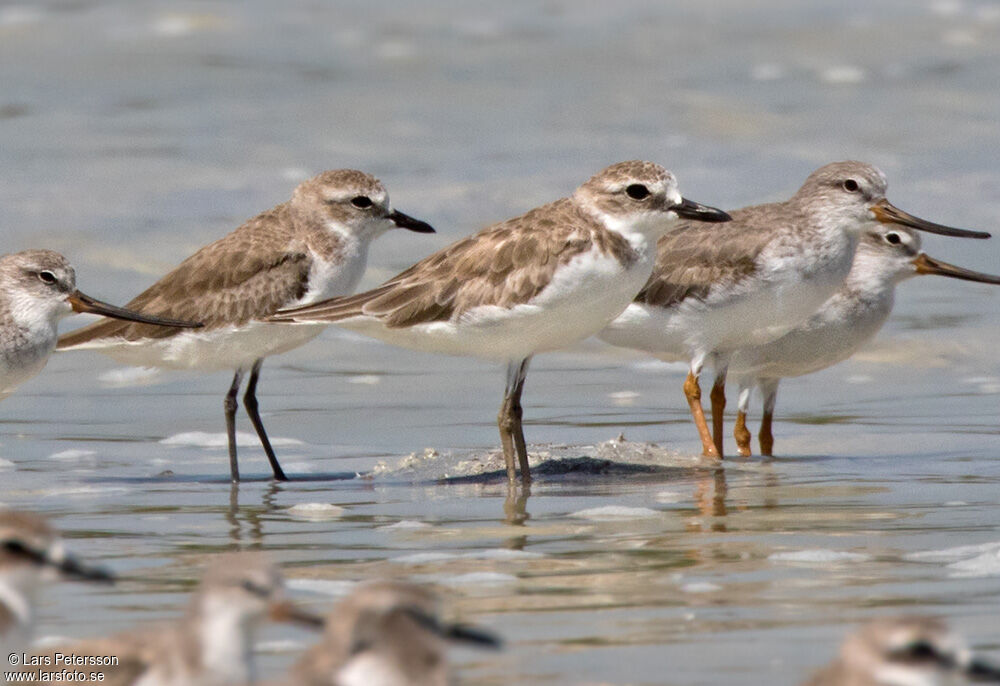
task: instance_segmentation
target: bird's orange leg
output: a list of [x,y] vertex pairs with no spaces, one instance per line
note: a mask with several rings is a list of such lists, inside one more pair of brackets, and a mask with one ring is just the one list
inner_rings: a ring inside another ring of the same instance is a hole
[[693,372],[689,372],[684,385],[684,391],[688,401],[691,413],[703,445],[703,456],[719,458],[719,454],[712,439],[701,403],[701,392],[698,380]]
[[736,423],[734,429],[734,435],[740,456],[744,457],[748,457],[752,455],[750,444],[752,436],[746,424],[746,412],[741,410],[737,414]]

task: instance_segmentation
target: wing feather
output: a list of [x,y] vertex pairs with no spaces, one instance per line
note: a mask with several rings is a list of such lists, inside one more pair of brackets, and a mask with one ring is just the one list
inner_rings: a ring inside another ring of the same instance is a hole
[[[400,327],[423,323],[452,320],[474,308],[484,306],[512,307],[535,297],[547,286],[557,268],[598,244],[623,261],[638,259],[635,252],[624,238],[605,229],[591,217],[581,211],[567,198],[531,211],[527,214],[487,228],[475,235],[461,240],[424,259],[378,287],[368,292],[283,311],[267,320],[272,321],[337,321],[363,315],[380,318],[387,327]],[[593,240],[602,233],[602,241]]]
[[[232,233],[196,252],[145,291],[128,303],[127,307],[143,313],[166,317],[195,319],[204,323],[204,330],[260,319],[301,298],[307,290],[312,259],[305,245],[297,245],[283,204],[251,220]],[[131,341],[147,338],[167,338],[177,334],[179,330],[114,320],[104,320],[61,336],[57,348],[64,349],[102,339],[113,338]]]
[[660,239],[657,248],[657,259],[650,279],[635,298],[637,302],[664,308],[673,307],[685,301],[706,299],[714,289],[723,284],[729,286],[756,275],[758,258],[774,239],[778,222],[790,222],[788,209],[781,203],[746,208],[732,212],[732,221],[721,224],[708,224],[686,221],[678,228]]

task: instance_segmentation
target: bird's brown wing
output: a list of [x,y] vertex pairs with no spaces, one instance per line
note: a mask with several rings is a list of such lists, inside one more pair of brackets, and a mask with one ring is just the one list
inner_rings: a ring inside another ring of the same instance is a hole
[[605,230],[568,200],[564,199],[491,227],[451,245],[419,262],[375,289],[357,295],[338,298],[280,312],[267,321],[314,321],[333,322],[361,315],[379,318],[387,327],[403,327],[423,323],[451,320],[478,306],[509,308],[532,299],[548,285],[556,269],[578,255],[595,247],[624,261],[636,259],[631,246],[617,234]]
[[788,221],[779,213],[770,210],[775,206],[762,205],[732,212],[732,222],[708,225],[697,222],[685,221],[675,230],[660,239],[657,246],[657,257],[651,277],[635,298],[635,302],[663,308],[670,308],[690,299],[703,300],[708,296],[713,287],[722,284],[735,284],[756,274],[758,257],[774,238],[775,221]]
[[[312,260],[304,244],[295,247],[290,227],[283,216],[283,205],[251,220],[232,233],[198,251],[130,302],[126,307],[145,314],[202,322],[206,330],[262,318],[299,299],[308,289],[308,278]],[[147,338],[166,338],[176,335],[179,330],[114,320],[104,320],[64,335],[59,339],[58,348],[65,349],[102,339],[112,338],[131,341]]]

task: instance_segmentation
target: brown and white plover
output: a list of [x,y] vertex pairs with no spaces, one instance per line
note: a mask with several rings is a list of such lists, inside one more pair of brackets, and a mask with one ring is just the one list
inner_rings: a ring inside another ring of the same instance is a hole
[[366,583],[341,602],[329,613],[322,641],[307,651],[293,667],[284,683],[290,686],[447,686],[450,682],[446,650],[449,642],[489,648],[499,647],[500,641],[490,633],[475,627],[440,620],[438,598],[425,587],[398,581]]
[[397,227],[423,233],[433,233],[433,227],[391,208],[388,194],[380,181],[369,174],[353,170],[326,171],[296,187],[290,200],[256,216],[225,237],[199,250],[136,298],[128,306],[164,316],[198,319],[205,328],[189,332],[169,331],[139,325],[98,323],[60,337],[58,349],[96,349],[126,363],[141,366],[209,371],[236,370],[224,403],[232,480],[239,481],[235,425],[237,397],[245,373],[250,372],[243,403],[257,433],[276,479],[286,479],[260,419],[255,391],[264,357],[285,352],[314,339],[324,327],[279,328],[262,324],[259,320],[279,310],[353,292],[364,272],[370,243],[388,230]]
[[950,631],[940,618],[915,616],[903,616],[873,620],[851,635],[844,641],[838,658],[806,681],[802,686],[957,686],[961,684],[1000,683],[1000,668],[974,657],[962,639]]
[[175,621],[133,630],[107,638],[90,639],[50,648],[35,656],[53,661],[55,653],[75,655],[84,660],[95,658],[106,664],[99,664],[92,669],[100,674],[100,683],[116,686],[223,686],[252,683],[257,679],[254,643],[258,629],[267,620],[295,623],[315,632],[323,627],[323,619],[297,607],[286,597],[281,572],[264,555],[256,553],[231,553],[217,556],[209,566],[198,589],[189,601],[184,615]]
[[521,392],[532,356],[563,347],[596,333],[623,310],[646,281],[654,263],[656,240],[673,227],[678,217],[716,223],[730,218],[724,212],[686,200],[680,195],[674,176],[660,165],[633,160],[608,167],[579,187],[572,195],[487,228],[428,257],[373,290],[350,297],[333,299],[282,311],[268,321],[336,324],[390,343],[419,350],[480,357],[507,363],[507,384],[498,420],[508,478],[513,483],[519,466],[523,481],[531,480],[522,425]]
[[17,665],[18,661],[7,661],[10,655],[20,656],[29,646],[34,634],[39,598],[46,584],[59,575],[72,579],[109,583],[114,579],[107,571],[85,565],[66,551],[56,531],[41,517],[31,513],[0,509],[0,652],[6,664]]

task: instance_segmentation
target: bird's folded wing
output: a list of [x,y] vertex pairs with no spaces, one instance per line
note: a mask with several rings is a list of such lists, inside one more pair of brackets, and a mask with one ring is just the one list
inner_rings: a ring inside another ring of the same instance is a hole
[[625,240],[616,234],[603,230],[567,200],[561,200],[486,229],[477,234],[459,241],[419,262],[385,283],[367,292],[281,311],[267,321],[311,321],[334,322],[358,316],[378,318],[386,327],[404,327],[424,323],[453,320],[472,309],[487,306],[510,308],[529,301],[546,288],[557,269],[582,253],[595,249],[634,260],[634,252]]
[[731,286],[755,275],[758,268],[758,257],[774,238],[774,233],[755,223],[745,221],[738,211],[732,213],[734,219],[729,223],[708,225],[696,222],[684,222],[679,228],[660,239],[657,248],[657,257],[651,277],[635,298],[635,302],[661,308],[671,308],[689,300],[705,300],[715,286]]
[[[231,234],[201,249],[129,303],[127,308],[150,315],[203,322],[205,330],[261,319],[296,301],[306,293],[312,260],[304,245],[289,250],[289,238],[263,225],[257,230]],[[59,339],[58,348],[65,349],[109,338],[131,341],[147,338],[166,338],[176,335],[180,330],[113,320],[104,320],[64,335]]]

